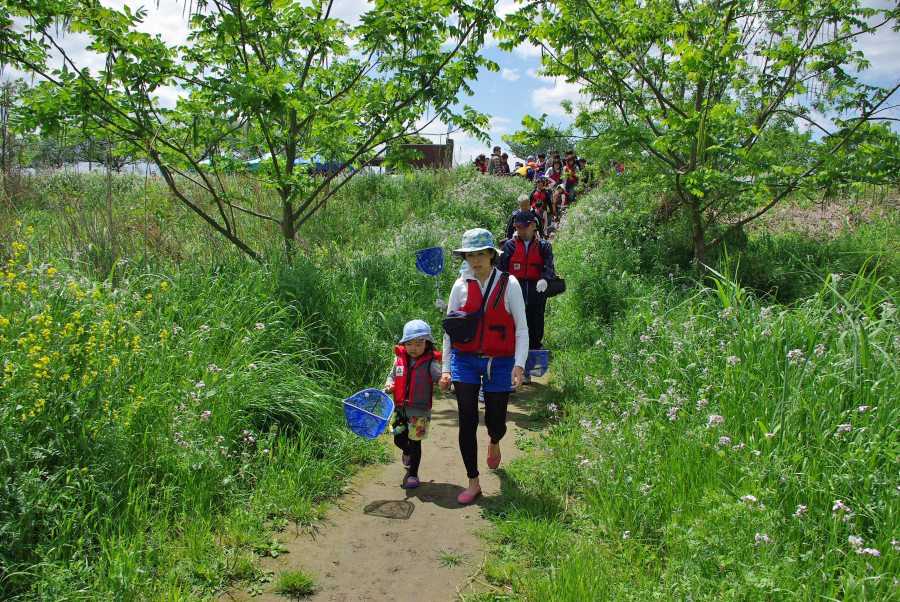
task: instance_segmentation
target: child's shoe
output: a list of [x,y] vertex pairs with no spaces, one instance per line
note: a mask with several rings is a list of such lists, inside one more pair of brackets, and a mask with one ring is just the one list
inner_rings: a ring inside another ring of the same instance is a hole
[[404,467],[409,467],[410,465],[410,460],[411,462],[410,456],[406,455],[402,455],[401,457],[401,461]]
[[491,456],[490,453],[491,444],[489,440],[488,445],[488,449],[486,457],[486,463],[490,469],[498,469],[501,459],[501,454],[499,453],[495,456]]
[[418,476],[410,476],[406,478],[405,484],[405,488],[410,489],[417,488],[420,484]]

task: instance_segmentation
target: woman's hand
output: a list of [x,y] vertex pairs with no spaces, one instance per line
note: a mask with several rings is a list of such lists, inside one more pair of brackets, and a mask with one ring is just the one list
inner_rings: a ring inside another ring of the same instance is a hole
[[390,384],[386,384],[383,390],[385,394],[390,394],[394,392],[394,385],[395,384],[391,383]]
[[446,393],[450,390],[451,380],[451,374],[448,372],[443,372],[440,379],[439,383],[439,387],[441,391]]
[[514,366],[512,370],[511,377],[511,385],[514,389],[518,389],[521,385],[523,381],[524,371],[522,367],[518,366]]

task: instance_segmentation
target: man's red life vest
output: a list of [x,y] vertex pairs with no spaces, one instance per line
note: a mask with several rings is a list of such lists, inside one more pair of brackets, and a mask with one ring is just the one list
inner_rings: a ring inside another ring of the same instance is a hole
[[519,280],[529,280],[536,281],[542,279],[543,265],[543,259],[540,250],[540,241],[535,237],[531,240],[526,251],[524,242],[516,236],[513,239],[515,243],[515,249],[509,260],[508,268],[509,274],[514,276]]
[[422,353],[410,367],[408,360],[410,359],[403,345],[399,345],[394,348],[397,358],[394,382],[394,407],[409,407],[426,410],[430,410],[432,406],[433,384],[430,368],[432,360],[441,361],[442,357],[441,353],[436,351]]
[[[505,309],[505,296],[509,275],[501,274],[499,280],[487,302],[484,313],[479,323],[477,335],[469,343],[457,343],[452,346],[459,352],[479,353],[491,357],[504,357],[513,356],[515,352],[515,325],[512,315]],[[460,310],[469,313],[477,311],[481,305],[482,299],[481,291],[477,280],[473,279],[468,281],[468,290],[466,302]]]

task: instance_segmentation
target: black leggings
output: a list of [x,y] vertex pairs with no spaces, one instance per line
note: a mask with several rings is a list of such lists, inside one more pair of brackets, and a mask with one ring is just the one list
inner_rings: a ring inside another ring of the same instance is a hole
[[403,454],[410,457],[410,465],[408,469],[408,476],[418,477],[418,471],[422,455],[422,440],[411,440],[409,437],[409,424],[406,416],[398,414],[395,419],[392,425],[395,429],[401,426],[405,427],[404,432],[394,435],[394,442],[397,447],[400,448]]
[[[477,444],[476,433],[479,421],[478,395],[481,385],[468,383],[454,382],[454,386],[458,403],[459,421],[459,445],[468,478],[473,479],[479,476],[477,465]],[[485,413],[484,420],[491,443],[497,444],[506,435],[506,416],[510,392],[485,392]]]

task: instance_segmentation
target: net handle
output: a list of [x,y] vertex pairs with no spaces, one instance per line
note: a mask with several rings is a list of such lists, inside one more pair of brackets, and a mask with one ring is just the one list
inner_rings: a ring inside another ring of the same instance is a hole
[[342,400],[343,404],[364,413],[379,419],[380,420],[387,420],[381,416],[367,411],[352,404],[347,402],[346,400]]

